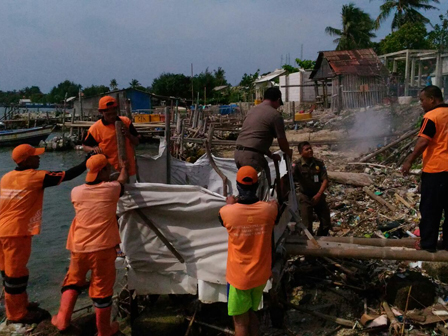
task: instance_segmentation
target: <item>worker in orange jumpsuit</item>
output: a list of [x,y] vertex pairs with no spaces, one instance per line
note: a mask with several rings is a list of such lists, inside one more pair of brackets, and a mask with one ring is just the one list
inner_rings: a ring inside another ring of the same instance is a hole
[[86,284],[86,273],[91,270],[89,294],[94,303],[96,314],[96,322],[99,336],[107,336],[115,334],[118,330],[118,323],[110,323],[113,288],[116,276],[115,263],[116,255],[115,246],[120,243],[120,239],[116,216],[116,209],[118,201],[124,191],[124,184],[128,178],[126,168],[122,167],[118,180],[110,182],[111,167],[105,155],[99,154],[91,157],[86,163],[88,171],[85,184],[76,187],[72,190],[71,197],[76,214],[69,231],[67,243],[67,249],[71,251],[71,260],[68,272],[62,286],[62,294],[59,312],[52,319],[52,323],[61,331],[66,330],[70,325],[71,316],[79,293]]
[[58,185],[62,182],[70,180],[82,174],[86,169],[85,162],[66,171],[53,172],[42,170],[38,170],[40,163],[39,155],[44,154],[44,148],[35,148],[27,144],[16,146],[12,153],[12,158],[17,165],[16,169],[2,176],[0,183],[0,269],[2,274],[5,293],[6,316],[9,321],[19,323],[38,323],[48,315],[46,311],[29,304],[26,290],[29,276],[27,265],[31,252],[32,237],[40,233],[42,217],[43,196],[45,188]]
[[83,143],[83,150],[88,153],[93,151],[97,154],[104,154],[110,163],[116,171],[120,171],[120,161],[118,155],[117,139],[116,137],[115,122],[121,120],[123,123],[122,131],[125,137],[125,144],[128,166],[128,173],[131,182],[135,182],[136,168],[134,147],[139,144],[138,134],[130,119],[123,116],[118,116],[119,109],[118,104],[116,99],[110,96],[104,96],[99,101],[98,111],[102,114],[102,118],[96,122],[89,128],[88,133]]

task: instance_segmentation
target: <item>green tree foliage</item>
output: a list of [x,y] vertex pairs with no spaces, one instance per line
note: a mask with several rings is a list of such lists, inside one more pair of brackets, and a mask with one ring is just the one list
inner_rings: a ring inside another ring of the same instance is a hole
[[377,37],[374,33],[374,22],[368,13],[357,7],[352,3],[343,6],[341,15],[342,21],[342,29],[339,29],[331,27],[326,27],[325,32],[332,36],[338,36],[334,41],[337,45],[336,50],[349,50],[371,47],[371,38]]
[[117,79],[113,79],[111,80],[109,85],[110,89],[111,90],[113,91],[118,89],[118,84],[116,80]]
[[151,88],[151,92],[158,95],[167,96],[173,96],[185,98],[191,96],[191,84],[190,77],[188,77],[183,74],[163,73],[158,77],[154,79]]
[[386,36],[379,44],[379,49],[381,54],[384,54],[398,51],[406,49],[428,49],[431,47],[430,43],[427,39],[428,34],[425,25],[422,23],[412,24],[414,23],[408,23],[401,26],[401,28],[394,32]]
[[297,65],[301,68],[306,70],[313,69],[316,63],[316,61],[312,60],[302,60],[298,58],[296,58],[295,61]]
[[141,87],[141,86],[140,82],[136,79],[132,79],[130,83],[129,84],[132,89],[136,89],[140,87]]
[[242,94],[243,97],[245,101],[253,101],[254,97],[255,89],[255,82],[258,78],[259,77],[260,69],[258,69],[254,74],[250,74],[244,73],[241,80],[239,84]]
[[86,98],[101,95],[110,91],[109,87],[104,85],[93,85],[84,89],[83,88],[84,97]]
[[393,12],[394,14],[391,27],[393,32],[407,23],[415,23],[428,24],[430,21],[418,11],[425,10],[438,9],[430,3],[439,3],[439,0],[382,0],[385,2],[380,7],[380,13],[375,22],[375,27],[379,28],[380,24],[384,22]]
[[79,90],[83,87],[80,85],[68,80],[65,80],[65,81],[52,88],[52,89],[48,95],[47,94],[46,101],[49,103],[59,103],[63,102],[63,101],[67,92],[67,97],[77,96],[79,92]]
[[433,30],[428,35],[428,39],[432,47],[439,50],[443,52],[448,50],[448,10],[445,15],[440,15],[439,18],[441,22],[433,26]]

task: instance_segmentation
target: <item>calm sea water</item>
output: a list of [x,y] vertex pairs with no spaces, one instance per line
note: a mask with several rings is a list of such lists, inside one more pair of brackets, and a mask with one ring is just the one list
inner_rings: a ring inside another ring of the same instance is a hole
[[[32,252],[28,266],[30,273],[28,292],[30,300],[41,302],[41,307],[48,310],[52,313],[56,313],[59,305],[60,293],[60,287],[69,265],[69,251],[65,249],[66,241],[69,228],[74,216],[74,210],[70,200],[70,194],[73,187],[84,183],[85,174],[55,187],[47,188],[44,195],[43,218],[41,234],[33,237]],[[85,156],[84,151],[72,151],[63,152],[47,152],[42,155],[40,163],[40,169],[57,171],[66,170],[83,161]],[[17,167],[11,159],[12,148],[0,148],[0,177]],[[136,152],[154,154],[158,149],[153,145],[141,145]],[[84,306],[90,302],[86,293],[78,299],[77,308]]]

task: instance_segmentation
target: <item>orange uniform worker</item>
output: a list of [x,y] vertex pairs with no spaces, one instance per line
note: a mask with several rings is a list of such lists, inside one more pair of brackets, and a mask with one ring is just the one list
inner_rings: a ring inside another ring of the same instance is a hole
[[443,224],[443,236],[442,249],[448,250],[448,104],[444,103],[442,91],[436,86],[426,86],[420,93],[420,102],[425,113],[419,133],[417,142],[412,153],[408,156],[403,165],[402,170],[404,174],[408,173],[413,163],[419,156],[423,154],[423,163],[421,181],[421,200],[420,205],[421,217],[421,221],[419,225],[421,238],[420,244],[420,248],[432,252],[436,252],[441,218],[444,211],[445,215],[445,220]]
[[44,310],[30,309],[26,291],[29,275],[27,265],[31,252],[31,246],[32,236],[39,234],[41,229],[43,198],[45,188],[58,185],[62,182],[70,180],[82,174],[86,169],[85,162],[66,171],[53,172],[42,170],[38,170],[40,161],[39,155],[44,154],[44,148],[35,148],[27,144],[16,146],[12,153],[12,158],[18,165],[16,169],[4,175],[0,182],[0,269],[2,274],[5,293],[6,314],[9,321],[21,323],[39,323],[44,317]]
[[237,199],[230,195],[227,200],[228,205],[224,206],[219,212],[220,220],[228,232],[228,252],[226,278],[228,285],[228,316],[233,316],[236,336],[258,335],[258,320],[254,312],[257,311],[262,298],[264,288],[271,275],[271,244],[272,234],[278,212],[278,205],[275,201],[271,202],[260,201],[256,195],[258,184],[258,177],[257,172],[252,166],[243,166],[237,172],[237,186],[239,194]]
[[124,184],[127,179],[126,167],[122,167],[118,180],[110,182],[111,165],[102,153],[91,157],[87,162],[87,170],[86,183],[73,189],[71,195],[76,214],[69,231],[67,243],[67,249],[71,251],[71,260],[68,272],[63,282],[61,302],[59,312],[52,319],[52,324],[62,331],[69,327],[72,313],[79,293],[86,284],[86,274],[91,269],[91,276],[89,294],[94,303],[96,314],[96,322],[99,336],[107,336],[115,334],[118,330],[118,323],[110,323],[113,288],[116,276],[115,265],[116,253],[115,246],[120,243],[120,239],[116,216],[117,203],[124,191]]
[[134,147],[139,144],[138,134],[130,119],[122,116],[118,116],[118,107],[117,100],[110,96],[104,96],[99,101],[99,105],[98,110],[102,113],[102,118],[96,122],[89,128],[88,133],[83,143],[83,148],[85,152],[89,153],[93,151],[97,154],[101,153],[105,155],[110,163],[116,171],[120,171],[120,164],[119,160],[115,126],[115,122],[121,120],[124,125],[122,131],[126,139],[126,150],[128,165],[128,175],[133,177],[136,173],[136,168]]

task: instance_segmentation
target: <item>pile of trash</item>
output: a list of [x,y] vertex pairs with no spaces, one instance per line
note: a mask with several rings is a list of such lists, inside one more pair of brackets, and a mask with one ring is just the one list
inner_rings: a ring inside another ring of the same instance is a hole
[[74,149],[78,140],[76,135],[63,134],[65,135],[55,136],[48,140],[44,141],[44,140],[40,141],[39,146],[45,148],[47,152],[48,151],[61,151],[65,150]]

